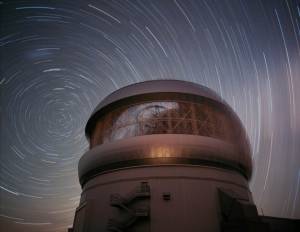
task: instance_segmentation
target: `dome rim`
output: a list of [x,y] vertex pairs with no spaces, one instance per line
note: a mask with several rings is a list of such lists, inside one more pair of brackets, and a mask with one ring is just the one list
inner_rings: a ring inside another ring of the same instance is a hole
[[[137,137],[133,137],[104,144],[95,147],[85,153],[80,159],[78,167],[78,174],[82,184],[87,181],[82,180],[84,179],[90,179],[93,175],[88,174],[96,170],[96,175],[101,174],[101,172],[97,169],[111,165],[113,165],[104,172],[116,169],[116,165],[122,161],[126,164],[122,168],[130,167],[129,162],[132,162],[129,160],[137,160],[144,161],[150,158],[154,158],[165,159],[166,163],[164,164],[173,164],[166,161],[171,158],[181,158],[189,160],[208,161],[212,164],[208,166],[216,166],[213,164],[227,164],[226,166],[235,169],[247,179],[251,179],[252,173],[252,162],[249,154],[245,153],[239,149],[236,145],[214,138],[195,135],[171,134],[157,134],[153,135],[145,135]],[[160,148],[162,147],[166,147],[170,148],[170,154],[166,156],[154,156],[149,151],[156,148]],[[149,165],[160,165],[164,162],[156,162]],[[179,162],[178,165],[182,165],[184,163]],[[141,163],[135,166],[142,166]],[[149,145],[149,141],[151,141],[151,146]],[[87,178],[83,176],[90,176]]]

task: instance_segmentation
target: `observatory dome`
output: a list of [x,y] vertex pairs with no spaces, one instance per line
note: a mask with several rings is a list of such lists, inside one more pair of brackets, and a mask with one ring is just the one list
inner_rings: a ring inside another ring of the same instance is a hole
[[154,165],[207,165],[237,171],[247,179],[251,177],[252,166],[251,161],[251,150],[245,130],[241,122],[230,106],[213,91],[206,87],[191,82],[175,80],[154,80],[134,84],[122,88],[108,95],[96,108],[88,121],[86,128],[86,134],[90,142],[90,150],[80,159],[79,172],[80,180],[83,185],[91,177],[113,169],[125,168],[129,166]]

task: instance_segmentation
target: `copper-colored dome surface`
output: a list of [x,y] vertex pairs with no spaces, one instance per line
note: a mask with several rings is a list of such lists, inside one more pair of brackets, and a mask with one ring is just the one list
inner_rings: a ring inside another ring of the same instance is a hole
[[103,99],[96,107],[87,123],[86,128],[86,133],[89,137],[89,133],[92,122],[97,115],[102,109],[115,102],[117,102],[123,99],[130,98],[136,96],[159,93],[178,93],[194,95],[202,96],[219,102],[223,101],[215,92],[210,89],[206,87],[192,82],[177,80],[153,80],[149,81],[146,81],[133,84],[123,87],[113,92]]
[[[98,171],[103,167],[112,167],[117,163],[122,166],[122,161],[125,165],[144,165],[148,162],[176,164],[176,163],[185,164],[210,165],[218,167],[231,168],[240,172],[247,178],[251,177],[252,168],[251,157],[251,150],[245,130],[241,122],[229,105],[225,102],[214,92],[206,87],[190,82],[174,80],[158,80],[142,82],[124,87],[107,96],[95,109],[86,126],[86,134],[90,141],[91,151],[81,159],[80,175],[84,176],[88,172],[98,167]],[[163,154],[164,161],[159,158]]]

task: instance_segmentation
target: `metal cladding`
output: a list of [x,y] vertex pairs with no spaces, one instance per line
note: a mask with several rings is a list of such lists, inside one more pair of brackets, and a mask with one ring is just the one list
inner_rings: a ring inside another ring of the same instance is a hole
[[203,86],[190,82],[175,80],[155,80],[135,84],[124,87],[107,96],[96,108],[87,123],[86,134],[90,141],[90,149],[81,159],[79,165],[79,176],[82,186],[93,177],[106,172],[126,168],[159,165],[181,165],[210,166],[235,171],[250,180],[252,169],[250,146],[244,129],[239,119],[231,108],[213,91]]

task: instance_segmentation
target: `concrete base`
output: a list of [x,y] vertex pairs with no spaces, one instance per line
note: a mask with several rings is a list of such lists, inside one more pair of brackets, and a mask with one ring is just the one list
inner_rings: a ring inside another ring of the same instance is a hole
[[216,232],[220,231],[220,223],[222,219],[218,190],[227,192],[243,202],[253,203],[247,180],[242,175],[237,172],[224,169],[205,166],[185,165],[163,165],[159,166],[143,166],[117,170],[99,175],[88,181],[84,186],[81,198],[80,205],[77,209],[74,221],[74,232],[124,231],[155,232],[167,231],[178,232],[186,231],[191,232],[197,232],[201,231],[210,232]]

